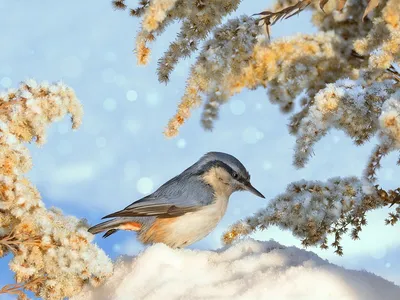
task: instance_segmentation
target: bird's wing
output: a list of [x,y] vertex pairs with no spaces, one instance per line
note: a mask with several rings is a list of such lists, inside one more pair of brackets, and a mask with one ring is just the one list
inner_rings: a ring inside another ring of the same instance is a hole
[[156,191],[152,194],[141,199],[133,203],[122,210],[106,216],[103,218],[124,217],[149,216],[168,217],[174,217],[182,215],[188,212],[196,211],[205,205],[211,204],[213,200],[213,191],[211,187],[205,183],[200,178],[193,176],[187,176],[189,177],[178,175],[163,185]]

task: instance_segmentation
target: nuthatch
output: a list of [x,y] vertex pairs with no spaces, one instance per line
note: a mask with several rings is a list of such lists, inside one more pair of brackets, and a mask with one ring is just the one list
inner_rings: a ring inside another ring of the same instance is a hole
[[108,215],[102,218],[114,218],[89,228],[89,232],[95,234],[106,231],[103,237],[107,237],[119,230],[132,230],[138,233],[138,239],[144,244],[163,243],[173,248],[185,247],[207,236],[217,225],[225,213],[230,195],[236,191],[247,190],[260,197],[265,198],[260,192],[251,185],[249,173],[240,161],[231,155],[220,152],[210,152],[203,156],[194,164],[175,177],[168,181],[151,194],[131,204],[124,209]]

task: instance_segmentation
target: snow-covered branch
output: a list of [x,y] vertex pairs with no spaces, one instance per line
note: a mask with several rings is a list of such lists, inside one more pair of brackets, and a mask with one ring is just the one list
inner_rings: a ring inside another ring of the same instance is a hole
[[[289,185],[287,192],[276,198],[267,208],[246,222],[235,225],[226,237],[244,234],[274,224],[291,230],[304,240],[304,245],[319,244],[326,247],[326,234],[334,232],[336,252],[341,253],[339,241],[341,235],[350,224],[354,227],[352,234],[354,238],[365,221],[365,212],[391,203],[394,208],[386,222],[393,225],[400,217],[400,201],[395,191],[385,191],[377,185],[376,171],[380,168],[380,162],[383,156],[400,149],[400,78],[398,68],[400,61],[400,0],[277,0],[273,10],[250,16],[243,16],[231,19],[221,25],[221,18],[237,8],[239,1],[214,1],[191,0],[151,1],[143,0],[139,9],[132,11],[132,15],[142,17],[142,29],[138,36],[139,45],[137,49],[140,61],[150,49],[141,46],[153,39],[173,20],[184,19],[177,41],[173,43],[159,62],[158,74],[161,82],[166,80],[181,57],[190,55],[196,48],[199,40],[205,40],[208,33],[212,32],[204,44],[186,82],[186,89],[174,117],[170,120],[164,134],[169,137],[178,135],[180,126],[190,117],[192,110],[200,106],[205,98],[202,122],[204,128],[212,129],[220,108],[234,95],[246,89],[266,88],[270,102],[279,105],[282,112],[291,113],[289,132],[296,137],[294,156],[294,166],[301,168],[307,164],[315,144],[332,129],[342,130],[359,146],[374,137],[378,138],[379,143],[373,151],[360,178],[338,178],[325,182],[300,182]],[[277,22],[306,10],[311,10],[313,23],[319,31],[313,34],[299,34],[294,37],[274,39],[270,35],[270,27]],[[115,8],[126,8],[125,0],[114,0]]]
[[[390,197],[387,192],[373,185],[366,180],[362,181],[355,177],[343,178],[338,177],[330,179],[326,182],[304,180],[292,183],[287,187],[286,192],[269,201],[267,208],[260,210],[252,216],[233,225],[223,236],[223,242],[228,245],[240,237],[248,235],[259,229],[263,230],[271,226],[278,226],[285,230],[289,230],[296,236],[302,239],[302,245],[307,246],[319,245],[323,249],[328,249],[328,235],[332,234],[335,240],[331,244],[337,254],[342,255],[343,251],[340,241],[343,235],[351,228],[351,235],[353,239],[358,239],[359,232],[366,223],[366,211],[379,208],[394,202],[398,197],[400,191],[389,191]],[[400,206],[397,206],[396,211],[399,212]]]
[[67,114],[71,115],[73,129],[77,129],[81,123],[83,110],[73,90],[62,83],[52,84],[45,82],[39,84],[32,80],[28,80],[15,89],[10,89],[0,94],[0,258],[12,251],[13,257],[9,265],[11,270],[15,272],[16,281],[21,284],[3,288],[1,292],[16,293],[22,297],[21,289],[28,289],[44,299],[60,299],[74,295],[88,282],[98,284],[111,274],[112,265],[106,254],[91,242],[94,238],[87,230],[88,226],[85,221],[69,216],[64,216],[59,209],[46,209],[38,191],[32,183],[23,175],[33,167],[28,150],[23,143],[35,141],[39,146],[45,142],[45,132],[50,123],[59,120]]

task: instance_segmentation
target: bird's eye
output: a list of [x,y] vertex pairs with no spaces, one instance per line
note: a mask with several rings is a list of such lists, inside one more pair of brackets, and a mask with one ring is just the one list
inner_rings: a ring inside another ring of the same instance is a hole
[[236,172],[233,172],[232,174],[233,178],[237,179],[239,176]]

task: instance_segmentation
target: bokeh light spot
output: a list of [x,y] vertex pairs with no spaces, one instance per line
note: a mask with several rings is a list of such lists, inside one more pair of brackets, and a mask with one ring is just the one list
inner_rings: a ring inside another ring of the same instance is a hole
[[153,188],[153,182],[150,178],[146,177],[141,177],[137,182],[137,186],[136,186],[139,193],[143,194],[143,195],[147,194],[151,192]]
[[186,147],[186,143],[185,139],[181,138],[183,139],[179,139],[177,142],[177,147],[181,149],[185,148]]
[[136,91],[134,90],[129,90],[126,94],[126,96],[127,100],[132,101],[132,102],[137,100],[138,95]]

